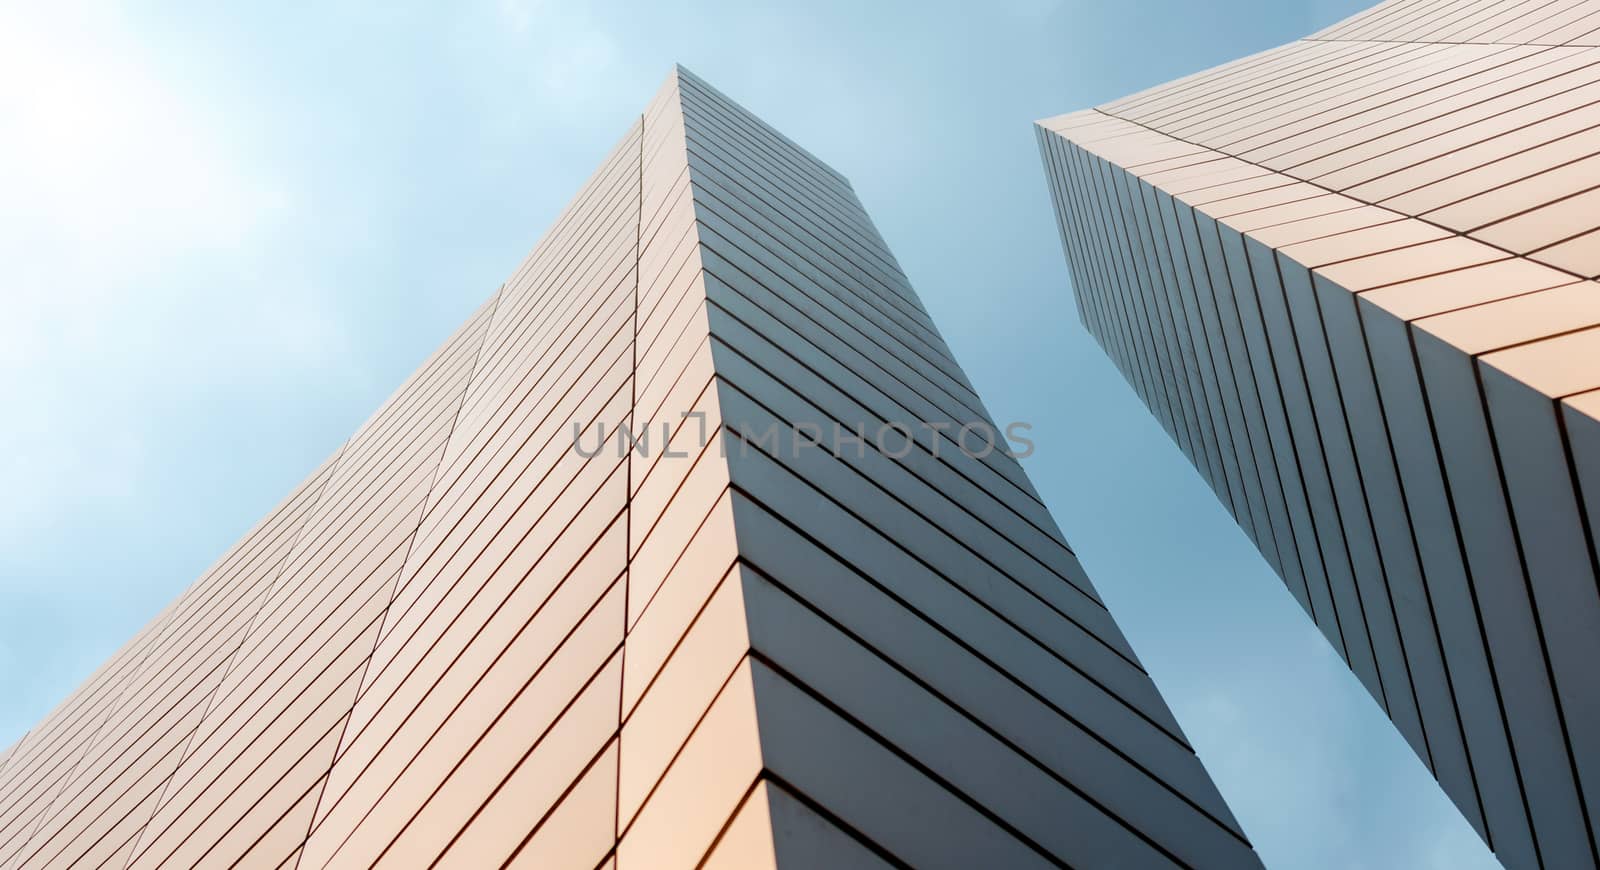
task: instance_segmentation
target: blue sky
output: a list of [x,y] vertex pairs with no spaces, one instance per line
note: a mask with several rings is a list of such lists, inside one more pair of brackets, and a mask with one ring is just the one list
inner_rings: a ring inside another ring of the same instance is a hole
[[352,3],[204,4],[179,16],[129,4],[0,3],[0,261],[6,268],[0,338],[0,745],[15,740],[326,456],[508,274],[677,62],[682,62],[848,175],[996,418],[1032,422],[1038,447],[1026,467],[1269,866],[1279,868],[1496,867],[1410,751],[1077,322],[1029,122],[1087,106],[1292,39],[1362,8],[1364,1],[1008,0],[980,4],[886,2],[637,4],[485,0],[441,5]]

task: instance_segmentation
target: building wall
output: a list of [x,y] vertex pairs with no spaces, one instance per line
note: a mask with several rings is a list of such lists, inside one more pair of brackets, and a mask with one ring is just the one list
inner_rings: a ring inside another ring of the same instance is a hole
[[[1260,863],[1016,460],[967,436],[993,423],[845,179],[690,74],[677,70],[511,279],[329,462],[0,763],[0,862],[7,866],[508,866],[592,868],[930,866],[1257,867]],[[834,429],[862,439],[833,448]]]
[[1037,132],[1082,320],[1475,828],[1509,867],[1593,867],[1600,798],[1600,614],[1592,504],[1600,490],[1594,443],[1600,399],[1600,221],[1591,172],[1600,150],[1600,4],[1391,1],[1309,38],[1088,111],[1040,121]]

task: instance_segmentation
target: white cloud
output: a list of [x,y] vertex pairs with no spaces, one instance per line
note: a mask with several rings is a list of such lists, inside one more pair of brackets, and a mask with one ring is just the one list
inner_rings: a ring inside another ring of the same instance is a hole
[[33,234],[55,236],[59,241],[108,246],[93,258],[150,256],[152,244],[188,246],[236,245],[289,204],[284,192],[235,162],[201,107],[188,103],[116,29],[117,15],[112,7],[7,7],[0,11],[0,152],[0,178],[12,194],[5,218]]
[[287,188],[227,134],[224,116],[190,93],[130,36],[115,4],[0,4],[0,199],[0,398],[11,421],[0,432],[0,527],[8,537],[29,535],[69,509],[128,497],[136,491],[151,421],[144,399],[159,386],[185,382],[230,383],[300,360],[316,360],[342,339],[337,321],[319,295],[278,273],[246,270],[268,259],[272,234],[293,218],[294,200]]

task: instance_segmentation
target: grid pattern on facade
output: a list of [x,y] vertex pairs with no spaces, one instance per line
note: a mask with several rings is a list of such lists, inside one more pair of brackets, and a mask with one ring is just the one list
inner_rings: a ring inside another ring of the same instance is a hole
[[1600,510],[1600,153],[1600,1],[1392,0],[1313,36],[1089,110],[1040,121],[1036,128],[1083,322],[1496,854],[1510,867],[1593,867],[1600,806],[1600,615],[1594,518]]
[[[679,69],[503,288],[311,478],[62,705],[0,757],[0,865],[8,867],[728,867],[1040,866],[1249,867],[1260,863],[1016,461],[1002,451],[963,450],[961,427],[992,422],[845,179],[690,74]],[[889,422],[920,427],[912,444],[873,436]]]

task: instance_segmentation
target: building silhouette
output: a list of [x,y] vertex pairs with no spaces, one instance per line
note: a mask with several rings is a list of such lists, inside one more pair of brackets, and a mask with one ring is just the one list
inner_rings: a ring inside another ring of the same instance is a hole
[[8,867],[717,867],[1251,867],[1260,863],[1013,455],[987,446],[997,429],[844,178],[680,68],[509,280],[332,457],[38,726],[0,756],[0,865]]
[[1592,868],[1600,806],[1600,624],[1595,522],[1600,513],[1600,144],[1600,2],[1391,0],[1310,37],[1098,107],[1038,122],[1037,131],[1082,321],[1506,867]]

